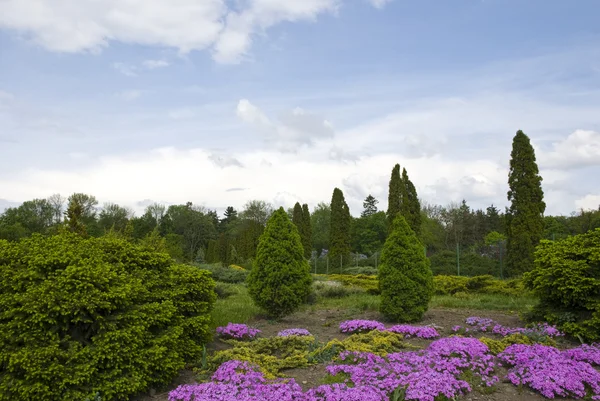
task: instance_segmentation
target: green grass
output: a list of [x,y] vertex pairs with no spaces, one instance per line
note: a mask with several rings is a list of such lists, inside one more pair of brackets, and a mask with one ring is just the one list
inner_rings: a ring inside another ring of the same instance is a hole
[[218,299],[212,312],[212,330],[219,326],[223,326],[230,322],[235,323],[245,323],[255,317],[260,313],[260,309],[255,306],[247,292],[247,288],[242,284],[233,284],[230,287],[237,292],[225,299]]
[[434,296],[429,306],[430,308],[443,307],[460,309],[461,308],[467,309],[486,310],[518,311],[520,312],[528,310],[536,304],[536,299],[529,296],[514,296],[485,294],[473,294],[466,297],[458,297],[449,295],[439,296]]
[[[529,296],[514,296],[483,294],[471,294],[464,296],[434,296],[428,307],[433,308],[449,308],[462,309],[485,310],[515,311],[522,312],[528,310],[536,303],[536,299]],[[260,314],[261,310],[254,305],[248,294],[247,289],[244,284],[235,284],[229,286],[237,292],[228,298],[218,300],[212,313],[213,321],[213,329],[231,322],[236,323],[246,323]],[[368,311],[379,311],[380,296],[363,293],[351,293],[347,296],[339,298],[318,297],[316,303],[311,305],[304,305],[300,310],[309,311],[332,309],[343,310],[348,316]]]

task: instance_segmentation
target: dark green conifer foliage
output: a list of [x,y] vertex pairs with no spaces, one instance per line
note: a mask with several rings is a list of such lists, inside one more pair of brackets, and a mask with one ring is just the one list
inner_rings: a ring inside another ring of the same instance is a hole
[[392,225],[392,229],[383,247],[379,272],[379,288],[381,292],[381,298],[380,311],[388,320],[400,322],[412,322],[419,321],[428,308],[428,304],[433,294],[433,277],[430,267],[429,259],[424,255],[423,246],[402,215],[398,214]]
[[387,217],[389,230],[391,230],[392,225],[395,218],[401,211],[402,191],[402,182],[400,172],[400,165],[396,164],[393,169],[391,175],[389,186],[388,202]]
[[306,259],[310,259],[312,254],[312,236],[311,217],[309,209],[307,204],[303,204],[302,207],[303,226],[303,230],[302,241],[304,249],[304,255]]
[[345,264],[348,260],[351,248],[351,240],[350,233],[351,217],[348,206],[344,198],[343,192],[339,188],[335,188],[333,192],[331,204],[330,246],[328,255],[333,266],[337,268],[341,267],[340,264]]
[[514,137],[510,163],[508,200],[512,203],[506,212],[507,232],[507,270],[509,275],[515,277],[533,269],[535,249],[543,235],[544,225],[543,215],[546,206],[543,200],[543,191],[541,186],[542,178],[539,173],[534,150],[530,142],[529,137],[519,130]]
[[415,186],[409,178],[406,169],[403,169],[402,174],[402,189],[401,212],[407,221],[412,230],[419,236],[421,229],[421,207],[416,190]]
[[302,239],[303,233],[303,212],[301,204],[298,202],[296,202],[293,209],[292,217],[292,221],[296,226],[301,237]]
[[378,199],[374,198],[370,193],[365,199],[363,202],[363,206],[364,210],[361,213],[361,217],[368,217],[374,215],[378,211],[377,207]]
[[260,238],[253,267],[247,279],[249,293],[255,304],[266,311],[271,318],[279,318],[294,312],[307,298],[311,290],[312,278],[309,271],[309,265],[305,258],[300,236],[296,227],[291,221],[283,208],[279,208],[270,217],[264,232]]

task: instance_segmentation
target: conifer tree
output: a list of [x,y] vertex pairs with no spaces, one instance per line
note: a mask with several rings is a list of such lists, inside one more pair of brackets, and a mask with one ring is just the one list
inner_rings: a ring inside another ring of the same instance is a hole
[[311,217],[309,209],[307,204],[303,204],[302,207],[303,224],[303,228],[304,232],[302,236],[302,240],[304,249],[304,255],[306,259],[310,259],[312,254],[312,236]]
[[520,130],[514,136],[510,161],[508,201],[512,202],[506,213],[507,225],[507,268],[509,276],[517,276],[533,269],[534,252],[543,234],[544,226],[543,217],[546,205],[543,200],[543,191],[541,186],[542,178],[539,174],[539,170],[536,161],[535,153],[528,136]]
[[208,241],[207,250],[205,256],[206,263],[210,263],[208,264],[214,263],[218,261],[217,252],[217,241],[213,239],[212,239]]
[[415,187],[409,178],[405,167],[402,172],[402,188],[401,213],[405,218],[407,222],[416,235],[419,236],[421,229],[421,207]]
[[374,198],[370,193],[365,199],[363,202],[363,206],[364,210],[361,213],[361,217],[368,217],[374,215],[378,211],[377,207],[378,199]]
[[254,265],[247,279],[249,293],[255,304],[266,311],[270,317],[279,318],[289,314],[296,310],[307,298],[311,289],[312,280],[309,269],[309,265],[304,257],[304,253],[299,233],[296,227],[291,221],[283,208],[279,208],[271,216],[268,221],[264,232],[260,238]]
[[400,172],[400,165],[396,164],[392,171],[390,180],[389,184],[388,203],[387,215],[388,225],[390,231],[392,226],[395,218],[397,214],[401,212],[402,190],[402,182]]
[[296,226],[302,238],[303,232],[303,212],[301,204],[298,202],[296,202],[293,209],[292,214],[292,221]]
[[379,288],[381,292],[380,312],[389,320],[403,322],[412,322],[420,320],[427,310],[429,302],[433,294],[433,278],[429,260],[424,254],[422,246],[417,237],[401,214],[398,214],[392,225],[392,229],[383,247],[379,272]]
[[339,188],[335,188],[333,192],[331,204],[330,249],[328,254],[333,265],[341,268],[347,262],[351,248],[350,241],[351,217],[348,206],[344,198],[343,192]]

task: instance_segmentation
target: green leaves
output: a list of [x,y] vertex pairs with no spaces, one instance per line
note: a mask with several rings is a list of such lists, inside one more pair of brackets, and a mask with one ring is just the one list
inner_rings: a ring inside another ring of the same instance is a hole
[[304,258],[304,252],[297,228],[289,219],[285,211],[281,208],[273,213],[267,224],[266,228],[259,241],[254,266],[248,277],[248,291],[257,306],[265,310],[271,317],[278,318],[291,313],[299,307],[306,299],[309,294],[312,280],[310,275],[308,262]]
[[423,247],[414,232],[410,228],[403,216],[399,214],[394,221],[391,232],[386,241],[382,253],[381,264],[379,268],[379,284],[381,292],[381,302],[380,311],[389,320],[404,322],[419,321],[427,309],[430,300],[433,294],[433,278],[428,259],[424,256]]
[[560,241],[555,241],[542,240],[535,254],[535,268],[524,275],[524,284],[540,298],[540,303],[534,311],[537,316],[546,319],[551,323],[560,325],[565,332],[574,336],[578,335],[590,341],[600,340],[600,228],[585,234],[569,237]]
[[190,266],[174,265],[168,255],[156,252],[145,246],[137,246],[115,236],[85,239],[71,232],[51,237],[34,236],[14,243],[0,242],[0,400],[81,400],[100,392],[104,399],[124,400],[154,384],[168,383],[186,363],[201,354],[202,343],[210,340],[209,313],[215,301],[214,284],[209,273]]

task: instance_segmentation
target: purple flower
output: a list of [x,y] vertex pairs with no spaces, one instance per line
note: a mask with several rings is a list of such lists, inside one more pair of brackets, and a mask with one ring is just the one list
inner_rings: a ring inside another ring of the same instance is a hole
[[374,330],[385,331],[385,325],[377,321],[369,320],[349,320],[341,323],[339,327],[341,332],[346,333],[355,333],[366,332]]
[[292,329],[287,329],[283,330],[278,333],[278,336],[282,337],[293,336],[310,336],[312,335],[308,330],[299,328],[294,328]]
[[236,339],[237,340],[252,339],[256,337],[261,331],[255,328],[250,327],[244,324],[240,324],[228,323],[228,325],[219,327],[216,330],[219,335],[224,338]]
[[399,334],[403,334],[407,337],[416,337],[426,339],[436,338],[440,336],[436,329],[432,327],[424,326],[398,325],[396,325],[386,330],[392,332]]

